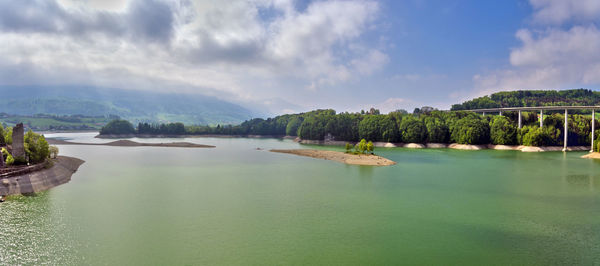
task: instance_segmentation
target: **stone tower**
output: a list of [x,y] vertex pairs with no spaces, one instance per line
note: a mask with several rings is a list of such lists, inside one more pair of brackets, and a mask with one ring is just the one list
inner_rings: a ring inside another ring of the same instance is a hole
[[19,157],[24,158],[25,158],[24,137],[24,130],[23,125],[24,124],[20,123],[13,128],[12,141],[13,139],[12,146],[12,156],[15,158]]

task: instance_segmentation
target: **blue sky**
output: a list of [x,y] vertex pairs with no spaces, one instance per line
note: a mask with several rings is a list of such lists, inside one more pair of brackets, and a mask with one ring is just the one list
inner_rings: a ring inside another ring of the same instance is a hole
[[600,32],[596,26],[600,17],[600,0],[516,0],[512,1],[422,0],[320,0],[316,1],[270,0],[44,0],[21,1],[0,0],[0,81],[0,85],[80,85],[84,87],[103,87],[210,95],[251,108],[274,114],[304,111],[317,108],[333,108],[339,111],[356,111],[374,106],[386,112],[401,108],[409,110],[426,105],[446,110],[451,104],[502,90],[529,89],[564,89],[581,87],[596,89],[600,80]]

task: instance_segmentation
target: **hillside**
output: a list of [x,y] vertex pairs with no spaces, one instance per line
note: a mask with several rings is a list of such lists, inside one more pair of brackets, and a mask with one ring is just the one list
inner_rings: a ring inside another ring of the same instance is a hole
[[211,97],[194,94],[178,94],[103,88],[83,87],[57,87],[23,86],[19,87],[11,86],[1,86],[0,93],[4,97],[0,102],[0,112],[21,115],[30,115],[39,114],[101,116],[115,115],[136,122],[182,122],[188,124],[236,124],[257,115],[251,111],[241,106]]
[[35,131],[45,131],[49,130],[54,131],[68,131],[91,130],[98,130],[112,120],[120,118],[117,116],[96,116],[96,117],[76,115],[70,116],[44,115],[45,114],[27,115],[15,115],[0,113],[0,125],[5,126],[3,127],[13,126],[18,123],[24,123],[25,128],[34,130]]
[[452,106],[451,110],[466,110],[487,108],[510,107],[535,106],[561,106],[572,105],[576,106],[591,105],[600,105],[600,92],[586,89],[575,89],[571,90],[538,90],[516,91],[507,91],[495,93],[490,95],[473,99],[460,104],[456,104]]

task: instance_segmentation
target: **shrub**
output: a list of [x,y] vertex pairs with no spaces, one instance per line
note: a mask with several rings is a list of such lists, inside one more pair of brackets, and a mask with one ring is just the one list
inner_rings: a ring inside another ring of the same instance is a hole
[[[3,148],[0,150],[0,154],[1,152],[5,161],[6,165],[11,165],[14,163],[14,158],[10,155],[6,149],[7,148]],[[8,159],[9,157],[11,158],[11,162],[10,164],[8,163]]]
[[49,149],[50,154],[50,158],[55,159],[57,158],[59,152],[59,148],[55,146],[50,146]]
[[492,144],[501,145],[513,145],[517,143],[517,127],[510,121],[506,117],[500,116],[496,116],[493,120],[491,124],[490,135]]
[[346,143],[345,146],[346,152],[349,153],[352,148],[352,145],[350,143]]
[[424,143],[427,136],[427,130],[424,123],[420,120],[414,117],[410,116],[405,116],[402,120],[400,124],[400,130],[403,142],[408,143]]
[[15,161],[12,155],[8,154],[8,156],[6,156],[6,162],[5,160],[6,165],[14,165],[15,163]]
[[453,126],[451,130],[451,140],[457,143],[462,144],[485,144],[489,143],[490,139],[489,131],[489,124],[483,119],[478,117],[468,116],[458,120]]

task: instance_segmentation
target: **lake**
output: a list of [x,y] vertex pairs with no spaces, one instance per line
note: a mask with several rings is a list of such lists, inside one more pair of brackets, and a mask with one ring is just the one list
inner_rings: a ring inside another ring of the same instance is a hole
[[[421,264],[600,264],[600,162],[579,158],[584,152],[525,153],[516,151],[463,151],[444,149],[415,150],[400,148],[379,148],[374,152],[399,163],[388,167],[352,166],[330,161],[268,152],[268,149],[314,148],[343,150],[339,147],[303,146],[289,140],[230,138],[189,138],[187,139],[132,139],[141,142],[186,141],[217,146],[213,149],[87,146],[59,146],[61,155],[77,157],[86,161],[73,176],[71,182],[34,196],[20,196],[0,204],[0,264],[125,265],[241,264],[245,265],[318,264],[332,265]],[[107,142],[111,140],[93,139],[94,133],[62,133],[46,135],[81,142]]]

